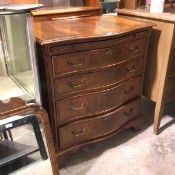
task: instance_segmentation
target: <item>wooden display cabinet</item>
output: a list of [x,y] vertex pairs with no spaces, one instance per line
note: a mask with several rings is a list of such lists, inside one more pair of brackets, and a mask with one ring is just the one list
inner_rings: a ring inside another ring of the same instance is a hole
[[83,0],[83,7],[72,7],[68,8],[66,7],[64,8],[54,7],[54,0],[25,0],[27,1],[21,0],[8,0],[8,3],[21,4],[31,4],[29,3],[37,4],[39,3],[44,4],[44,8],[33,11],[34,21],[49,21],[56,20],[62,18],[72,18],[83,17],[100,15],[102,14],[101,2],[100,4],[99,0]]
[[100,0],[83,0],[83,7],[75,7],[65,8],[59,9],[61,8],[54,8],[54,10],[51,6],[51,8],[40,9],[32,13],[34,17],[34,21],[51,21],[56,20],[62,18],[75,18],[91,16],[95,16],[100,15],[102,14],[102,10],[101,5],[99,1]]

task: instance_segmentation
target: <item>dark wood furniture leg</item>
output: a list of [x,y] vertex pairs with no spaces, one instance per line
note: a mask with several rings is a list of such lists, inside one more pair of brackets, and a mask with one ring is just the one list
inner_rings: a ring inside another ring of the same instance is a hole
[[41,156],[43,160],[47,160],[48,158],[44,143],[40,129],[38,122],[38,120],[36,116],[31,116],[31,122],[35,135],[38,145]]
[[10,136],[11,141],[13,141],[13,138],[11,130],[8,130],[9,138]]
[[[0,138],[3,139],[4,138],[5,139],[9,139],[8,136],[9,135],[11,141],[13,141],[13,138],[11,130],[6,131],[8,132],[4,131],[2,132]],[[7,135],[7,133],[8,133],[8,134]]]
[[8,141],[8,136],[6,131],[3,131],[3,135],[4,139],[7,139]]

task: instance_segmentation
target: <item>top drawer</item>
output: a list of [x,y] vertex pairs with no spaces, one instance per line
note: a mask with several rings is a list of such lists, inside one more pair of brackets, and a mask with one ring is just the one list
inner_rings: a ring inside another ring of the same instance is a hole
[[120,45],[113,47],[95,50],[80,52],[71,54],[67,54],[58,56],[53,56],[52,59],[53,69],[53,73],[54,77],[56,77],[62,75],[67,75],[75,72],[88,71],[94,69],[107,67],[113,65],[118,64],[131,58],[144,54],[144,53],[146,46],[146,39],[140,39],[138,40],[130,41],[130,42]]
[[[149,32],[147,31],[143,31],[141,32],[133,33],[128,35],[117,38],[111,39],[101,40],[101,37],[98,38],[93,41],[82,41],[84,42],[77,41],[73,42],[72,40],[71,44],[63,44],[65,45],[58,43],[54,43],[50,45],[50,47],[49,51],[51,56],[54,56],[62,54],[77,52],[91,50],[102,49],[106,47],[112,47],[126,43],[132,41],[144,38],[148,39],[149,35]],[[99,42],[98,40],[99,38]]]

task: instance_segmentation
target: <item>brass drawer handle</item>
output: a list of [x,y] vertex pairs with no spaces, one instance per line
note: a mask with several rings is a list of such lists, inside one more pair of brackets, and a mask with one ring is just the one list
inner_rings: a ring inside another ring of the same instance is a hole
[[76,137],[82,136],[85,132],[86,130],[87,129],[83,128],[79,131],[72,131],[72,134]]
[[104,95],[110,95],[111,94],[111,90],[106,90],[105,93],[104,91],[102,95],[106,96]]
[[137,46],[133,47],[130,47],[129,49],[129,53],[135,53],[139,51],[139,47]]
[[68,86],[72,88],[79,88],[85,85],[85,81],[83,80],[78,84],[73,84],[72,82],[68,82]]
[[104,119],[105,120],[110,120],[111,119],[111,115],[107,115]]
[[113,55],[113,51],[114,50],[110,49],[106,52],[106,56],[112,56]]
[[73,111],[77,111],[81,110],[86,106],[83,104],[82,103],[80,107],[76,107],[70,106],[70,107]]
[[76,64],[77,63],[73,63],[69,60],[68,59],[67,64],[70,65],[72,67],[78,67],[82,66],[84,62],[82,61],[84,60],[79,61],[81,62]]
[[124,115],[129,116],[133,113],[134,109],[132,108],[130,108],[129,111],[126,112],[125,110]]
[[126,90],[125,88],[124,92],[126,94],[130,94],[134,91],[135,87],[133,85],[132,87],[130,87]]
[[132,73],[136,71],[136,66],[134,65],[130,67],[125,68],[127,69],[125,70],[129,73]]

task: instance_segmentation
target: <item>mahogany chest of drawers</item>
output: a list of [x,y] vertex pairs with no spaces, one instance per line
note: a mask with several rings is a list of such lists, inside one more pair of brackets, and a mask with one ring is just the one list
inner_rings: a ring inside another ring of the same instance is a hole
[[98,16],[94,17],[89,17],[71,20],[60,20],[49,22],[41,22],[35,23],[35,33],[37,41],[38,63],[41,85],[43,104],[49,113],[52,132],[54,138],[55,146],[59,156],[63,155],[84,145],[94,142],[100,141],[113,135],[124,129],[132,127],[136,128],[140,127],[141,116],[140,103],[140,96],[142,91],[142,87],[149,35],[151,27],[150,24],[117,17],[107,16]]

